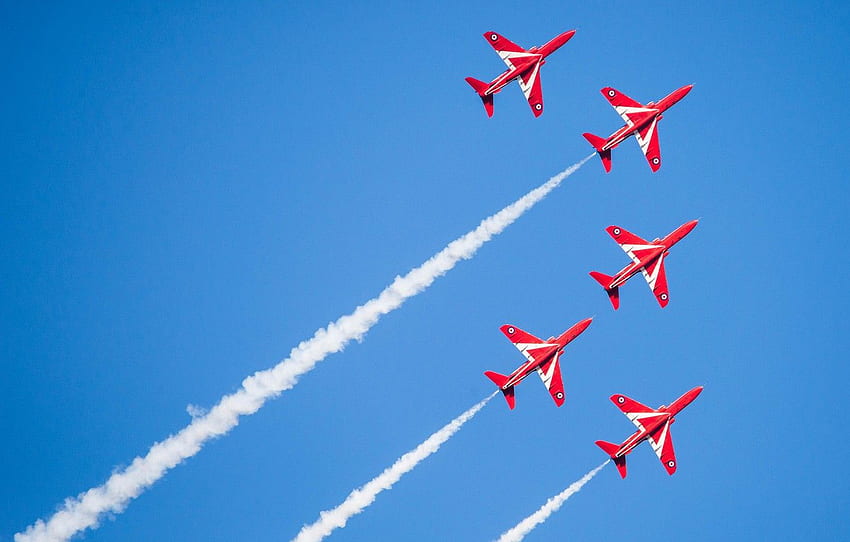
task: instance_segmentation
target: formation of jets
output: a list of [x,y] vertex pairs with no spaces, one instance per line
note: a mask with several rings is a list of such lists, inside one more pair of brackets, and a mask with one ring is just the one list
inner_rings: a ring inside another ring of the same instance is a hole
[[[575,34],[576,30],[570,30],[557,36],[542,46],[536,46],[526,50],[492,30],[482,35],[507,65],[507,70],[489,83],[470,77],[465,79],[481,99],[488,117],[492,117],[494,113],[493,96],[513,81],[517,81],[536,118],[543,114],[543,101],[540,74],[540,69],[546,58],[570,40]],[[606,139],[589,133],[582,134],[599,154],[606,172],[611,170],[611,151],[632,135],[636,138],[643,153],[652,171],[656,172],[661,166],[661,158],[657,124],[664,112],[678,102],[691,91],[694,85],[686,85],[672,92],[657,102],[642,104],[611,87],[602,88],[601,92],[626,124]]]
[[[565,397],[560,361],[564,348],[590,326],[592,317],[577,323],[558,336],[543,340],[513,325],[503,325],[500,329],[527,360],[509,375],[488,371],[484,373],[502,392],[510,409],[515,409],[515,386],[533,373],[537,373],[557,406],[564,405]],[[694,85],[685,85],[657,101],[642,104],[612,87],[603,87],[601,92],[626,124],[606,138],[587,133],[582,134],[598,153],[607,174],[612,168],[611,151],[628,138],[634,136],[653,173],[661,168],[661,156],[657,125],[665,112],[688,94]],[[535,117],[541,116],[544,111],[540,71],[547,57],[564,45],[575,35],[575,29],[560,34],[541,46],[524,49],[496,32],[487,32],[483,36],[508,67],[504,72],[488,83],[471,77],[465,79],[481,99],[488,117],[494,114],[494,96],[513,81],[517,81]],[[669,250],[695,228],[699,221],[691,220],[664,237],[647,241],[619,226],[609,226],[606,231],[633,261],[613,276],[594,271],[589,273],[606,291],[614,310],[619,309],[619,287],[639,272],[643,275],[662,309],[670,302],[664,261]],[[676,415],[699,395],[703,388],[698,385],[669,405],[653,409],[623,395],[615,394],[610,398],[636,426],[638,430],[620,445],[600,440],[595,442],[614,462],[622,478],[626,477],[625,456],[644,440],[648,441],[670,475],[678,468],[669,431]]]

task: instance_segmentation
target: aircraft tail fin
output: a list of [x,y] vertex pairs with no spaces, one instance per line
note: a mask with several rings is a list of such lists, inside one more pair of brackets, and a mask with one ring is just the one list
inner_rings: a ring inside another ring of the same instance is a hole
[[479,95],[483,95],[489,85],[482,81],[476,79],[472,77],[468,77],[464,79]]
[[626,460],[625,456],[619,457],[615,457],[616,452],[620,447],[616,444],[600,440],[595,442],[615,463],[615,464],[622,479],[626,477]]
[[601,159],[606,173],[610,172],[612,164],[611,157],[611,149],[605,150],[601,150],[607,141],[608,140],[590,133],[584,133],[583,135],[591,145],[595,148]]
[[613,277],[594,271],[590,272],[590,276],[596,280],[606,291],[614,309],[617,310],[619,306],[619,294],[618,287],[611,288],[611,284],[613,281]]
[[510,409],[514,409],[515,403],[514,386],[504,387],[508,381],[508,377],[504,375],[492,371],[488,371],[484,373],[493,383],[497,385],[502,392],[507,402]]
[[476,92],[481,98],[488,117],[492,117],[494,112],[493,94],[486,95],[484,94],[489,86],[488,83],[481,81],[471,77],[467,77],[465,80]]

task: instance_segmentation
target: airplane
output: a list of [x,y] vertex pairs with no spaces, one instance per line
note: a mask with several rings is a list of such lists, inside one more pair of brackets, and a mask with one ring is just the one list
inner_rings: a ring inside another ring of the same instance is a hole
[[675,420],[675,416],[695,399],[703,390],[703,386],[697,386],[684,394],[669,406],[662,405],[656,410],[650,408],[621,394],[611,395],[610,400],[637,426],[637,431],[620,445],[600,440],[595,442],[615,463],[622,478],[626,478],[626,456],[638,445],[645,440],[649,441],[654,451],[670,475],[676,472],[677,465],[670,432],[670,426]]
[[674,91],[656,103],[652,102],[645,105],[639,103],[613,88],[609,87],[602,88],[601,92],[607,99],[626,123],[623,127],[616,131],[606,139],[590,133],[582,134],[596,150],[601,158],[606,173],[611,171],[611,150],[632,135],[634,135],[653,172],[657,171],[661,166],[660,148],[656,126],[658,121],[663,117],[663,113],[689,93],[694,85],[687,85]]
[[595,271],[589,273],[606,291],[615,311],[619,306],[619,293],[618,288],[634,275],[641,271],[662,309],[666,307],[669,301],[666,274],[664,266],[664,259],[668,254],[670,248],[692,231],[699,221],[694,219],[684,224],[662,239],[657,238],[649,242],[618,226],[609,226],[606,230],[633,261],[612,277]]
[[488,32],[483,35],[487,41],[496,51],[509,68],[490,83],[483,82],[471,77],[464,78],[481,98],[488,116],[493,117],[493,96],[500,91],[513,80],[517,80],[530,106],[535,117],[539,117],[543,112],[543,103],[541,85],[539,73],[540,67],[546,62],[545,58],[563,45],[572,38],[576,31],[570,30],[557,36],[542,46],[536,46],[526,50],[502,36],[494,32]]
[[551,337],[545,342],[531,334],[511,325],[504,325],[499,328],[505,335],[528,360],[508,376],[490,371],[483,373],[497,385],[504,395],[510,409],[514,409],[515,405],[514,386],[535,371],[537,372],[558,407],[564,403],[564,389],[561,374],[559,359],[565,346],[583,332],[593,322],[591,317],[575,324],[558,337]]

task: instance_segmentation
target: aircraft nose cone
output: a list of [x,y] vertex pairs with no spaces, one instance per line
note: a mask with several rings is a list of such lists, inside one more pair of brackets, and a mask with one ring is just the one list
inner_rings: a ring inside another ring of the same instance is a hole
[[691,85],[687,85],[680,88],[675,91],[671,94],[672,103],[676,103],[682,99],[690,92],[693,87],[692,83]]
[[682,226],[682,231],[683,235],[687,235],[689,233],[695,228],[699,221],[698,218],[697,220],[693,220],[688,222]]

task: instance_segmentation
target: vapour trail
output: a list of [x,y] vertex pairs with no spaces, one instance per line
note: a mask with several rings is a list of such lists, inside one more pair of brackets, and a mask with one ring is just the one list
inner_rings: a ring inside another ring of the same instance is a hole
[[569,486],[559,494],[551,498],[537,511],[523,520],[515,526],[501,535],[497,542],[519,542],[531,531],[538,525],[547,520],[550,515],[558,510],[567,499],[576,493],[605,466],[611,461],[607,460],[586,474],[580,479]]
[[375,478],[361,487],[352,491],[344,501],[334,509],[320,512],[320,517],[315,523],[303,527],[292,542],[319,542],[329,535],[334,529],[344,527],[351,517],[361,512],[374,501],[379,493],[390,488],[405,474],[417,466],[420,462],[439,450],[440,446],[460,430],[462,426],[492,399],[499,392],[498,390],[450,422],[412,450],[404,454],[392,465]]
[[135,458],[129,466],[112,474],[104,484],[88,490],[74,498],[68,498],[56,513],[46,521],[40,519],[13,538],[17,542],[60,542],[85,529],[97,527],[101,515],[121,513],[129,502],[183,461],[197,454],[207,441],[227,433],[239,423],[240,417],[255,413],[270,399],[293,387],[299,378],[330,354],[341,350],[352,340],[361,340],[365,333],[384,315],[398,308],[409,298],[421,292],[454,267],[460,260],[472,258],[478,249],[530,209],[591,158],[595,153],[566,169],[495,214],[483,220],[477,228],[455,240],[420,266],[411,270],[404,277],[398,277],[377,296],[326,327],[316,331],[313,337],[293,348],[288,357],[272,368],[257,372],[243,380],[241,388],[232,394],[226,395],[204,415],[195,417],[188,426],[151,447],[145,456]]

